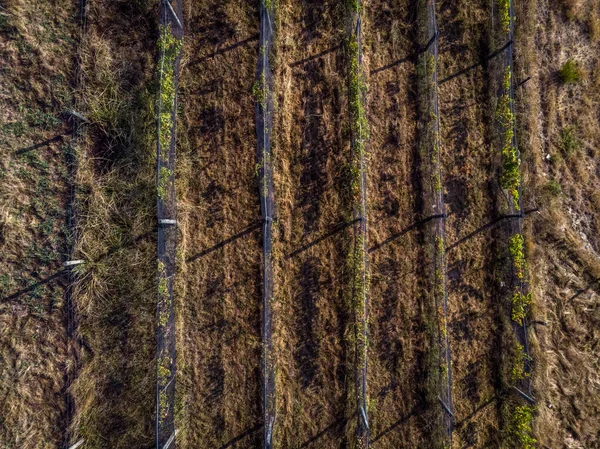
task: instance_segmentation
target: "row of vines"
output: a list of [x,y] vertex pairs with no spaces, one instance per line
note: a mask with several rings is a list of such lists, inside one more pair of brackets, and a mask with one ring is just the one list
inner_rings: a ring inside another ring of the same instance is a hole
[[369,448],[368,400],[367,393],[368,303],[369,276],[368,271],[367,248],[366,149],[368,138],[368,124],[365,105],[366,85],[362,59],[361,22],[362,3],[358,1],[348,3],[348,13],[347,36],[345,44],[348,72],[348,95],[351,148],[349,167],[349,208],[352,212],[350,219],[355,223],[353,229],[353,242],[350,247],[347,258],[347,267],[349,278],[347,301],[351,316],[351,323],[346,340],[349,344],[349,351],[353,374],[349,376],[349,410],[356,409],[356,448]]
[[268,449],[272,448],[273,428],[276,414],[274,361],[272,338],[273,300],[272,226],[274,205],[272,160],[271,153],[271,137],[273,118],[273,96],[272,75],[270,65],[270,56],[274,34],[274,21],[275,7],[274,2],[267,0],[260,0],[260,23],[259,54],[257,68],[257,78],[253,87],[255,103],[259,188],[263,226],[263,283],[262,348],[263,417],[264,421],[263,432],[263,448]]
[[535,409],[535,402],[532,398],[531,383],[532,360],[529,351],[527,317],[532,298],[528,281],[528,270],[524,247],[521,162],[521,156],[517,146],[514,89],[515,85],[513,65],[514,7],[512,0],[497,0],[493,9],[493,17],[498,18],[493,25],[493,35],[492,44],[495,49],[506,45],[506,49],[491,65],[492,78],[495,82],[496,100],[495,120],[496,126],[495,142],[500,150],[500,172],[498,181],[502,192],[497,203],[498,214],[507,218],[499,236],[499,262],[500,278],[499,293],[501,300],[501,315],[506,323],[503,380],[507,391],[503,407],[503,420],[504,438],[516,447],[531,449],[535,447],[537,443],[532,431],[532,425]]
[[174,180],[176,135],[177,89],[183,36],[181,21],[182,0],[175,0],[173,4],[168,0],[161,1],[158,49],[157,79],[159,83],[157,137],[157,174],[158,268],[157,336],[156,421],[156,448],[164,448],[175,445],[175,383],[176,371],[175,348],[175,321],[173,303],[173,285],[174,281],[177,237],[176,220],[176,201]]
[[417,65],[419,121],[419,163],[423,204],[423,216],[427,220],[424,227],[424,243],[426,267],[426,295],[424,301],[428,346],[426,391],[428,408],[433,411],[432,441],[433,447],[449,447],[452,443],[453,418],[451,362],[447,325],[447,289],[445,208],[440,159],[440,147],[437,58],[438,54],[438,35],[434,0],[420,0],[418,4],[417,16],[418,22],[419,51]]

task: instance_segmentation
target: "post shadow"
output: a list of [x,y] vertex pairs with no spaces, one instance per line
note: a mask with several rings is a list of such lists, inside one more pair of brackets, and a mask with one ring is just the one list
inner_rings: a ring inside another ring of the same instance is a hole
[[53,137],[44,141],[38,143],[31,146],[20,149],[13,152],[13,155],[18,156],[37,149],[48,145],[55,142],[61,141],[64,135],[61,134]]
[[240,47],[251,42],[259,40],[259,34],[257,33],[245,39],[223,48],[222,49],[218,49],[212,53],[202,57],[195,61],[189,63],[188,67],[193,67],[214,57],[228,52]]
[[238,435],[218,448],[219,449],[226,449],[231,447],[243,439],[252,434],[263,428],[263,424],[258,424],[253,427],[248,429]]
[[255,230],[261,227],[261,222],[257,222],[231,237],[228,238],[220,242],[215,245],[187,258],[186,262],[190,263],[211,253],[251,233]]
[[[304,442],[300,445],[300,449],[306,448],[321,438],[326,434],[331,431],[336,430],[338,431],[344,427],[348,423],[349,418],[345,418],[340,420],[339,420],[332,423]],[[352,417],[356,416],[355,412]]]
[[439,81],[439,84],[443,84],[480,66],[482,66],[490,60],[501,54],[505,50],[513,44],[513,40],[509,40],[504,46],[476,62],[476,63],[469,66]]
[[342,45],[340,44],[325,50],[319,53],[304,59],[289,64],[289,67],[294,68],[307,63],[311,61],[319,58],[325,55],[333,52],[337,50],[341,49]]
[[403,236],[409,232],[416,229],[430,221],[435,219],[446,218],[443,214],[437,214],[418,221],[412,224],[399,232],[392,235],[381,242],[369,248],[368,252],[369,254],[375,251],[388,244],[389,244]]
[[395,429],[408,421],[419,412],[422,411],[422,407],[417,405],[406,415],[400,418],[392,424],[386,428],[382,430],[379,434],[371,439],[372,445],[385,436],[390,433]]
[[345,222],[335,225],[333,229],[324,235],[304,245],[285,256],[285,260],[288,260],[303,252],[312,247],[343,230],[355,224],[359,220],[358,218],[353,220]]
[[66,274],[69,269],[63,268],[57,272],[43,279],[38,282],[27,287],[14,293],[13,294],[2,299],[2,302],[7,302],[11,301],[24,294],[29,292],[42,285],[44,285]]

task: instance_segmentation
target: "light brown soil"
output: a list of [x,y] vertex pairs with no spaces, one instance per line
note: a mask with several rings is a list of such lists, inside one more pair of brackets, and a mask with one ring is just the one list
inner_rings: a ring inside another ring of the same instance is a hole
[[181,113],[177,167],[178,175],[181,270],[177,273],[178,335],[178,372],[179,416],[177,426],[181,431],[178,446],[183,448],[256,447],[262,436],[261,388],[260,377],[261,343],[260,301],[261,293],[260,220],[254,117],[254,100],[252,93],[258,50],[258,4],[240,1],[188,2],[183,8],[187,23],[180,88]]
[[446,80],[452,75],[474,64],[495,49],[488,50],[489,2],[454,1],[438,3],[438,24],[441,36],[439,61],[441,141],[447,213],[447,249],[449,308],[448,324],[452,358],[453,392],[456,431],[454,437],[454,447],[497,447],[499,418],[498,384],[499,380],[500,335],[501,329],[497,307],[493,294],[493,280],[492,239],[494,198],[498,189],[492,163],[496,156],[489,142],[491,114],[488,105],[491,94],[484,66],[478,66],[452,79]]
[[[600,16],[597,1],[551,2],[539,0],[531,3],[527,9],[517,11],[521,18],[518,24],[517,68],[520,79],[533,76],[518,93],[517,103],[521,106],[522,146],[530,151],[527,160],[528,182],[532,203],[541,209],[529,225],[531,268],[536,305],[533,318],[547,323],[535,325],[532,335],[538,361],[533,377],[539,405],[535,431],[540,443],[548,447],[580,448],[597,447],[600,442],[598,380],[598,361],[600,354],[597,345],[599,324],[597,311],[600,271],[599,209],[598,130],[600,118],[598,114],[599,88],[598,68],[600,64],[598,27]],[[574,60],[583,70],[584,80],[572,86],[562,86],[558,80],[557,72],[568,59]],[[571,125],[578,144],[570,153],[561,150],[561,132]],[[550,193],[551,180],[559,184],[561,193]]]
[[274,253],[275,273],[275,294],[274,343],[276,355],[277,426],[274,437],[274,447],[287,448],[312,447],[333,448],[342,445],[347,418],[345,390],[348,371],[344,334],[349,319],[343,298],[345,257],[350,228],[343,206],[344,169],[349,159],[349,141],[342,136],[346,124],[344,62],[341,41],[343,34],[343,6],[341,2],[283,1],[278,4],[279,28],[281,32],[277,39],[276,108],[274,161],[276,213]]
[[[73,106],[77,39],[76,4],[51,0],[6,0],[0,10],[0,246],[0,448],[63,449],[66,426],[66,372],[78,372],[71,392],[75,401],[74,436],[86,439],[85,448],[150,448],[154,446],[156,264],[154,75],[158,16],[155,1],[90,1],[89,34],[80,52],[85,84],[75,92],[91,122],[78,149],[78,224],[74,255],[89,262],[79,270],[74,296],[79,319],[75,363],[68,357],[63,296],[67,280],[58,274],[67,248],[65,225],[68,179],[64,148],[70,143],[70,126],[61,112]],[[184,0],[186,34],[179,96],[177,182],[180,236],[176,285],[178,371],[176,413],[179,448],[250,448],[262,445],[261,328],[261,239],[253,88],[258,53],[258,1]],[[278,0],[273,60],[276,104],[273,139],[276,205],[273,254],[275,270],[274,336],[277,406],[274,446],[280,448],[352,448],[356,414],[348,387],[353,371],[348,335],[352,319],[343,295],[348,285],[347,254],[353,243],[347,193],[350,152],[347,65],[344,50],[346,1]],[[519,148],[523,154],[524,210],[540,209],[524,218],[534,300],[529,335],[532,345],[534,394],[537,399],[535,435],[544,448],[595,448],[600,444],[599,358],[600,226],[599,112],[600,90],[600,12],[596,0],[516,1],[515,80],[533,77],[516,91]],[[371,269],[368,374],[371,443],[374,448],[429,447],[432,425],[425,402],[427,367],[423,230],[418,176],[415,0],[371,0],[363,8],[364,60],[368,83],[367,108],[370,131],[367,166],[369,260]],[[454,448],[506,448],[502,407],[511,402],[502,387],[502,317],[494,294],[497,236],[493,205],[498,192],[497,153],[492,146],[494,88],[482,59],[496,49],[489,47],[490,1],[440,0],[437,5],[440,32],[439,91],[444,189],[447,212],[449,319],[455,413]],[[582,68],[583,80],[563,87],[556,73],[570,57]]]
[[410,2],[377,1],[368,7],[365,26],[369,77],[368,112],[370,127],[369,157],[368,161],[369,235],[371,273],[370,310],[369,383],[371,440],[374,447],[425,447],[428,433],[423,419],[424,371],[425,344],[419,337],[424,331],[423,303],[415,277],[422,269],[422,254],[419,248],[421,225],[420,194],[416,162],[417,154],[416,56],[415,34],[413,27],[416,17]]

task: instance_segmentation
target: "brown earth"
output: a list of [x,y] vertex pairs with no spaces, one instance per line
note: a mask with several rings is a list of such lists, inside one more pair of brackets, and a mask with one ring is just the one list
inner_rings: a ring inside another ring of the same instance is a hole
[[[520,107],[521,146],[528,149],[526,179],[532,206],[540,207],[540,212],[529,224],[528,233],[531,242],[529,253],[535,301],[533,319],[544,323],[535,324],[532,334],[537,362],[533,380],[539,404],[535,432],[543,447],[584,448],[597,447],[600,443],[600,428],[597,417],[600,413],[598,363],[600,352],[597,344],[599,324],[598,308],[600,268],[599,213],[600,209],[598,157],[600,117],[598,113],[600,53],[600,9],[595,1],[571,1],[551,2],[539,0],[516,12],[522,19],[518,22],[517,69],[518,79],[531,78],[518,93],[517,103]],[[581,68],[583,80],[567,87],[559,82],[558,71],[569,58]],[[566,137],[571,128],[575,143],[570,146]]]
[[347,350],[343,336],[349,319],[343,296],[346,247],[351,227],[343,207],[344,169],[349,161],[349,140],[343,137],[347,116],[345,94],[345,71],[342,45],[344,8],[340,2],[303,2],[281,1],[278,6],[279,27],[281,31],[276,42],[274,164],[276,219],[275,223],[274,262],[275,269],[274,342],[276,357],[277,424],[274,436],[274,445],[281,448],[318,447],[327,448],[338,447],[344,440],[347,421],[346,398]]
[[366,47],[364,51],[369,75],[368,111],[370,131],[368,167],[369,229],[369,252],[371,273],[370,308],[370,336],[368,377],[370,425],[372,447],[426,447],[427,424],[424,419],[424,385],[418,381],[424,378],[426,343],[419,337],[424,331],[424,300],[415,276],[423,270],[423,255],[419,248],[422,237],[422,213],[420,185],[416,163],[418,150],[416,120],[417,116],[416,89],[416,36],[414,27],[416,15],[411,2],[378,1],[368,5],[364,26]]
[[186,32],[180,89],[181,109],[177,169],[179,222],[181,237],[179,245],[181,268],[177,275],[176,305],[178,309],[178,409],[179,447],[256,447],[261,439],[261,391],[260,374],[261,344],[260,299],[261,295],[260,218],[252,87],[254,82],[258,50],[258,4],[241,1],[196,1],[185,4]]
[[443,1],[438,3],[438,24],[441,35],[439,61],[441,144],[447,214],[447,257],[448,273],[449,335],[452,356],[453,395],[456,431],[454,437],[454,447],[496,447],[498,439],[499,411],[499,339],[501,330],[497,307],[493,292],[493,280],[492,231],[494,223],[494,203],[497,187],[492,167],[495,156],[489,139],[492,116],[489,110],[490,94],[485,65],[476,65],[483,57],[495,50],[488,48],[489,2]]
[[[75,438],[86,438],[86,448],[151,448],[154,441],[156,260],[154,80],[158,9],[151,1],[90,2],[88,38],[78,43],[78,5],[50,0],[9,0],[0,9],[1,128],[0,217],[0,447],[56,448],[65,446],[67,393],[72,393],[76,411],[71,426]],[[258,2],[196,0],[183,3],[186,33],[179,95],[177,183],[180,234],[176,286],[178,372],[176,411],[179,448],[258,448],[262,435],[261,334],[261,239],[253,90],[258,52]],[[347,255],[352,243],[352,222],[348,220],[347,169],[350,158],[347,63],[344,53],[345,5],[344,1],[277,1],[277,33],[273,56],[276,106],[273,139],[276,207],[273,254],[275,270],[274,336],[277,406],[274,445],[280,448],[351,448],[356,417],[347,388],[352,369],[347,334],[352,317],[343,296],[348,284]],[[600,443],[598,373],[600,211],[599,176],[600,11],[595,0],[516,2],[515,81],[529,80],[516,91],[519,148],[522,155],[525,211],[525,235],[534,297],[529,334],[532,345],[534,394],[538,400],[534,433],[542,448],[596,448]],[[372,447],[428,447],[432,429],[425,400],[426,354],[424,295],[423,231],[418,170],[415,0],[365,2],[362,22],[370,136],[368,147],[368,241],[371,277],[368,367],[369,416]],[[485,59],[491,52],[489,1],[442,0],[438,2],[441,145],[447,220],[449,318],[455,422],[454,448],[508,447],[501,412],[508,396],[501,382],[503,324],[494,292],[494,245],[499,245],[494,203],[498,192],[497,155],[492,145],[494,91]],[[74,361],[68,354],[64,292],[67,282],[60,269],[68,248],[66,223],[69,179],[66,157],[71,129],[63,110],[72,108],[75,100],[91,121],[77,149],[77,226],[74,257],[86,259],[73,292],[78,319]],[[583,79],[571,85],[562,85],[557,72],[569,58],[578,64]],[[85,81],[74,90],[77,47]],[[77,375],[71,390],[66,391],[68,371]]]

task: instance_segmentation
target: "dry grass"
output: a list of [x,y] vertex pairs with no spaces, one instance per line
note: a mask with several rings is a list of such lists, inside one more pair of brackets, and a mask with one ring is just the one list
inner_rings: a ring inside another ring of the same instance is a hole
[[[0,447],[46,449],[61,448],[66,428],[64,372],[72,367],[79,374],[71,390],[76,406],[73,434],[86,439],[86,448],[152,448],[154,435],[156,262],[155,227],[154,54],[157,35],[156,3],[144,0],[90,3],[90,29],[81,51],[86,86],[76,93],[92,123],[77,150],[80,222],[75,237],[75,255],[89,262],[80,270],[74,297],[79,317],[77,364],[68,358],[63,297],[66,279],[57,277],[36,285],[58,271],[68,244],[65,217],[68,184],[65,151],[70,138],[59,112],[72,106],[73,54],[76,30],[74,5],[67,2],[6,0],[0,12],[1,89],[0,172],[0,287],[4,300],[0,306]],[[252,88],[257,58],[258,12],[253,2],[207,0],[186,2],[187,37],[181,84],[177,181],[181,237],[177,281],[178,370],[177,424],[182,448],[256,447],[261,439],[260,328],[261,278],[259,208]],[[532,79],[517,91],[519,148],[522,152],[525,210],[538,206],[542,212],[527,217],[525,233],[534,297],[530,340],[534,357],[533,390],[538,400],[535,434],[545,447],[590,448],[598,446],[600,403],[598,399],[600,239],[599,119],[600,15],[595,0],[518,2],[515,80]],[[343,296],[349,277],[343,269],[352,237],[347,220],[347,168],[350,157],[346,72],[342,48],[345,1],[279,0],[275,63],[277,105],[274,132],[274,163],[276,180],[274,345],[276,350],[277,414],[275,447],[336,448],[351,443],[356,419],[346,377],[352,370],[347,334],[351,320]],[[414,1],[372,0],[364,8],[365,64],[369,72],[368,112],[371,132],[368,167],[371,310],[368,383],[371,438],[374,447],[430,447],[431,426],[425,404],[426,352],[422,236],[417,171],[416,89],[414,59],[415,26]],[[456,424],[454,447],[500,447],[512,438],[501,432],[503,412],[514,404],[503,401],[502,342],[511,341],[494,297],[493,218],[497,161],[491,153],[491,85],[480,65],[440,85],[442,152],[448,217],[447,228],[450,319]],[[489,1],[439,0],[441,81],[488,54]],[[560,85],[557,72],[571,59],[583,72],[578,84]]]
[[423,381],[427,375],[425,356],[429,344],[416,336],[425,332],[426,318],[424,284],[415,280],[415,274],[422,271],[423,255],[419,248],[421,241],[419,221],[422,217],[417,167],[417,114],[414,52],[416,51],[414,26],[416,18],[409,2],[378,1],[368,5],[364,22],[366,50],[369,72],[368,111],[371,133],[368,162],[369,229],[371,281],[370,336],[368,378],[371,437],[373,443],[385,447],[430,447],[430,431],[425,408],[426,387]]
[[277,217],[274,252],[276,297],[274,344],[277,356],[276,369],[277,408],[279,416],[274,441],[275,447],[336,447],[346,440],[346,425],[352,413],[347,410],[346,382],[351,382],[352,368],[346,349],[345,331],[350,319],[343,297],[344,280],[350,274],[343,272],[351,228],[343,225],[348,211],[344,209],[345,170],[350,160],[349,140],[341,136],[347,119],[345,67],[342,48],[344,7],[340,2],[286,2],[279,2],[276,85],[277,111],[275,126],[275,181]]
[[183,106],[178,135],[178,214],[181,233],[180,260],[175,302],[178,316],[178,390],[176,426],[180,431],[177,447],[202,448],[228,447],[238,440],[237,447],[256,447],[261,438],[261,385],[260,381],[261,337],[260,314],[261,280],[259,192],[254,121],[254,100],[252,93],[258,55],[258,2],[224,1],[189,1],[183,9],[187,23],[180,91]]
[[442,36],[439,59],[441,138],[447,212],[447,248],[449,311],[448,325],[452,357],[453,390],[456,430],[454,436],[454,446],[496,447],[499,427],[499,355],[502,324],[499,319],[497,302],[494,296],[493,259],[492,251],[493,237],[494,200],[498,187],[493,168],[499,154],[493,154],[490,140],[492,115],[489,100],[491,93],[484,68],[478,66],[448,81],[444,79],[466,67],[477,63],[492,50],[488,49],[490,16],[490,2],[443,2],[439,3],[438,25]]
[[[534,78],[520,94],[523,107],[520,126],[523,130],[523,147],[529,154],[526,167],[529,174],[526,188],[537,195],[530,197],[543,211],[529,223],[529,234],[533,241],[531,265],[535,303],[532,318],[546,322],[545,326],[537,325],[530,332],[536,362],[533,380],[539,403],[535,432],[541,444],[550,447],[584,448],[597,446],[599,427],[596,418],[600,405],[597,399],[598,371],[597,362],[599,353],[592,343],[597,337],[598,323],[593,304],[598,300],[597,281],[600,270],[598,230],[598,206],[596,193],[599,186],[597,158],[598,136],[598,117],[591,105],[598,101],[598,90],[590,76],[574,86],[562,86],[556,83],[556,73],[568,59],[575,60],[585,75],[593,72],[599,66],[598,43],[584,22],[563,16],[564,12],[575,13],[576,18],[586,17],[589,24],[599,20],[597,6],[593,1],[569,2],[559,5],[540,0],[531,3],[520,15],[527,18],[519,24],[517,49],[521,49],[517,66],[521,76],[530,75]],[[564,129],[574,129],[579,143],[570,156],[563,154],[559,146],[564,140]],[[561,185],[560,193],[549,198],[545,189],[551,179]]]
[[80,51],[84,84],[78,93],[81,108],[93,124],[86,127],[86,137],[75,151],[79,163],[77,181],[77,210],[79,215],[75,254],[87,262],[79,271],[79,279],[73,295],[79,318],[80,366],[72,390],[75,406],[73,428],[74,438],[84,438],[88,448],[109,447],[113,448],[152,447],[154,439],[153,423],[155,386],[154,360],[156,291],[155,284],[155,149],[153,61],[157,36],[153,4],[140,2],[128,5],[128,14],[119,14],[126,2],[90,4],[88,19],[89,29]]
[[60,448],[66,431],[65,412],[66,396],[63,376],[68,359],[64,307],[64,290],[66,279],[59,274],[66,250],[66,218],[68,171],[65,153],[69,140],[69,128],[63,121],[62,110],[72,104],[67,82],[73,70],[69,57],[74,47],[75,24],[72,20],[73,6],[67,3],[13,1],[3,3],[0,13],[0,58],[2,62],[0,88],[0,160],[0,244],[3,250],[0,262],[0,445],[4,448]]

